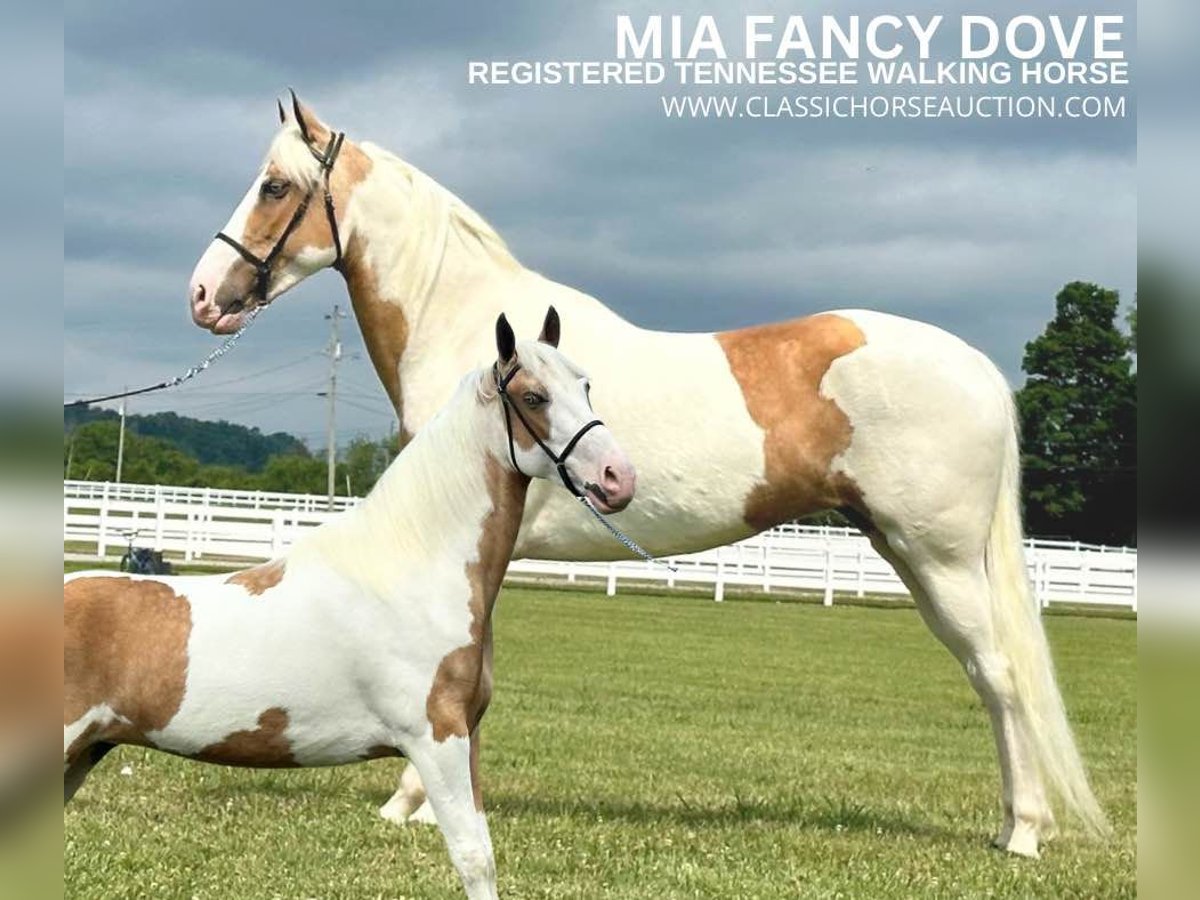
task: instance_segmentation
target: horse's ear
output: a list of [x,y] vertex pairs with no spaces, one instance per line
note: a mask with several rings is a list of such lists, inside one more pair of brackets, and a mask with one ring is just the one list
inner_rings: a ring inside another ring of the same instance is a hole
[[286,123],[286,114],[283,106],[281,101],[277,98],[277,108],[279,120],[281,125]]
[[330,133],[329,129],[322,123],[310,109],[299,101],[294,91],[289,88],[294,119],[305,142],[314,145],[328,140]]
[[501,363],[506,364],[512,359],[515,353],[515,345],[516,341],[514,332],[505,315],[501,313],[496,322],[496,344],[498,356]]
[[557,348],[559,343],[561,331],[561,325],[559,316],[555,308],[551,305],[548,309],[538,340],[553,347]]

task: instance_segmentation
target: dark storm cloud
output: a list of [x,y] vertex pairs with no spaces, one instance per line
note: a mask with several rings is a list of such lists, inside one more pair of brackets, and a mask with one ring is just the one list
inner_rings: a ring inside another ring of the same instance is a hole
[[[105,388],[155,379],[203,354],[213,341],[187,322],[183,295],[191,266],[247,187],[275,127],[273,97],[291,84],[328,120],[357,138],[375,140],[420,166],[486,215],[527,265],[595,294],[638,323],[675,329],[727,327],[832,307],[873,306],[933,321],[982,346],[1017,381],[1021,348],[1048,318],[1055,290],[1074,277],[1100,281],[1133,294],[1136,122],[1039,120],[785,122],[676,121],[660,115],[657,89],[470,88],[464,83],[467,59],[612,58],[614,12],[707,12],[704,4],[581,9],[560,4],[378,4],[264,6],[229,3],[70,5],[66,8],[65,241],[66,389]],[[254,381],[255,391],[222,404],[199,380],[189,392],[146,403],[238,418],[308,432],[320,427],[320,401],[300,396],[323,378],[324,311],[345,293],[338,277],[324,273],[277,303],[221,367],[228,379],[310,355],[311,360]],[[382,393],[364,359],[350,360],[346,369],[364,409],[344,409],[346,427],[383,428]],[[760,4],[719,17],[732,37],[743,13],[892,12],[862,4]],[[899,11],[955,17],[961,12],[1002,14],[1005,4],[917,3]],[[264,410],[256,398],[270,388],[294,398]],[[1133,47],[1133,4],[1118,5],[1127,17],[1125,48]],[[1055,13],[1095,12],[1073,3]]]

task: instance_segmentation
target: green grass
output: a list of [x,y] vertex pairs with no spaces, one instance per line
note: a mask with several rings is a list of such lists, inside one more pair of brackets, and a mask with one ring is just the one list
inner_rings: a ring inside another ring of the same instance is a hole
[[[484,728],[484,788],[503,895],[511,898],[1062,897],[1132,896],[1135,891],[1135,621],[1058,616],[1047,620],[1066,697],[1099,797],[1115,823],[1116,837],[1107,844],[1088,843],[1071,830],[1048,847],[1040,861],[1012,858],[987,846],[999,824],[998,772],[986,715],[952,658],[929,635],[913,610],[758,603],[714,603],[693,598],[622,596],[505,589],[497,612],[496,694]],[[258,772],[203,765],[135,748],[121,748],[103,761],[65,814],[65,884],[68,898],[293,898],[458,897],[457,882],[436,829],[392,826],[375,815],[402,770],[396,760],[302,772]]]

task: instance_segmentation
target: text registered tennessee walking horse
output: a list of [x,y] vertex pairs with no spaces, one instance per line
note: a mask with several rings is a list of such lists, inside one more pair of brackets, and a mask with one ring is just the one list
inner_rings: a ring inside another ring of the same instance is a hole
[[[997,844],[1031,856],[1053,829],[1052,793],[1094,833],[1107,829],[1069,728],[1024,565],[1019,504],[1019,457],[1012,395],[1001,373],[984,355],[937,327],[879,313],[851,309],[723,333],[665,333],[636,328],[591,297],[524,269],[480,216],[426,175],[378,146],[343,139],[293,99],[263,167],[224,230],[249,256],[218,240],[205,251],[192,276],[190,302],[195,323],[221,333],[237,328],[248,308],[270,301],[310,274],[334,263],[344,276],[371,360],[400,418],[404,438],[420,433],[462,369],[487,357],[479,326],[507,308],[517,323],[531,326],[549,302],[573,321],[566,349],[597,377],[596,407],[620,434],[640,467],[639,503],[619,517],[621,528],[658,555],[716,547],[814,511],[838,508],[859,525],[908,586],[927,625],[959,660],[991,716],[1001,767],[1004,820]],[[563,492],[538,484],[531,489],[514,555],[563,559],[607,559],[622,552],[597,524],[581,517]],[[410,777],[385,812],[410,813],[421,792]],[[332,196],[325,213],[310,205],[295,224],[296,209],[326,180]],[[267,283],[253,262],[272,257]],[[341,149],[330,170],[325,147]]]
[[469,897],[495,897],[495,870],[477,775],[478,725],[492,695],[491,611],[517,535],[530,477],[559,481],[606,513],[625,508],[635,489],[635,471],[607,429],[592,414],[585,375],[551,346],[557,342],[558,319],[551,311],[541,341],[517,344],[503,315],[496,324],[497,364],[464,377],[450,401],[402,452],[361,505],[305,536],[282,558],[230,576],[162,577],[86,572],[67,577],[64,592],[65,796],[69,800],[91,769],[115,744],[139,744],[210,762],[261,767],[337,765],[383,756],[405,755],[419,773]]

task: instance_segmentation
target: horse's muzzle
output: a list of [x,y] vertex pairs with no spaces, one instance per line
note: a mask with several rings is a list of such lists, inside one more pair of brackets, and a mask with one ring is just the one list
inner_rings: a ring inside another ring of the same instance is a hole
[[589,482],[585,484],[585,491],[598,510],[606,514],[618,512],[627,507],[636,493],[636,470],[627,460],[610,460],[603,465],[598,483]]

